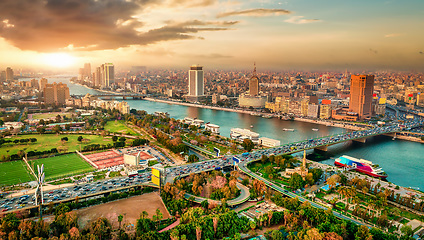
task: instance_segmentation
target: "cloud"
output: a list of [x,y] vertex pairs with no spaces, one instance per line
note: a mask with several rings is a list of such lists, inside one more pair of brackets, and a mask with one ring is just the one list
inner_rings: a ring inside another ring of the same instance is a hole
[[301,19],[305,17],[304,16],[294,16],[284,21],[285,22],[295,24],[305,24],[310,23],[319,22],[322,20],[316,19]]
[[217,15],[217,18],[219,18],[231,16],[251,16],[258,17],[265,16],[269,16],[276,15],[274,16],[290,14],[293,12],[283,9],[269,9],[259,8],[257,9],[250,9],[238,11],[234,11],[221,13]]
[[218,1],[216,0],[170,0],[166,2],[165,5],[172,7],[182,6],[187,7],[204,7],[212,5],[216,3]]
[[[143,19],[134,18],[146,8],[161,4],[154,0],[32,0],[0,0],[0,36],[12,45],[23,50],[32,50],[40,52],[50,52],[60,50],[86,51],[95,50],[114,49],[136,45],[145,45],[162,41],[166,41],[197,38],[193,34],[205,31],[216,31],[229,30],[228,26],[234,25],[239,22],[223,21],[206,22],[195,20],[189,22],[169,23],[164,26],[154,29],[148,29],[143,32],[137,30],[146,25]],[[213,0],[199,0],[205,4]],[[175,2],[184,0],[172,0]]]
[[383,37],[388,38],[400,36],[400,34],[393,33],[391,34],[387,34]]
[[[204,31],[219,31],[230,30],[230,28],[224,27],[212,27],[209,25],[229,24],[236,24],[237,22],[206,22],[198,20],[192,20],[194,21],[178,22],[168,22],[168,24],[160,28],[150,30],[147,32],[140,34],[138,44],[144,45],[153,43],[161,41],[174,40],[194,39],[195,38],[192,34]],[[198,37],[199,39],[203,39],[202,37]],[[212,24],[211,23],[216,23]]]

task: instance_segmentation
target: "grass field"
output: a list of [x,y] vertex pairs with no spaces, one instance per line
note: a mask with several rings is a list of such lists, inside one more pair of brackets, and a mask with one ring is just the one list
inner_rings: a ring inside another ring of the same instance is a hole
[[46,113],[36,114],[32,114],[32,119],[49,119],[53,117],[56,117],[57,115],[61,115],[63,119],[63,116],[71,117],[72,114],[70,113],[54,112],[52,113]]
[[82,159],[75,153],[72,154],[62,155],[49,158],[39,159],[29,161],[30,166],[33,167],[36,173],[37,169],[36,165],[44,164],[44,171],[46,176],[45,180],[47,181],[63,177],[75,175],[80,174],[87,172],[93,171],[94,169],[92,166]]
[[[104,144],[113,143],[111,137],[104,137],[97,135],[89,135],[67,134],[62,134],[58,135],[54,134],[42,134],[44,135],[36,134],[31,135],[19,135],[21,136],[11,138],[11,140],[25,138],[37,138],[37,142],[33,143],[21,144],[16,144],[10,143],[1,145],[0,150],[0,155],[9,155],[16,154],[19,150],[32,151],[40,151],[49,150],[54,147],[62,146],[68,148],[68,152],[73,152],[76,150],[80,150],[80,146],[83,147],[90,144]],[[83,136],[83,138],[91,140],[86,143],[81,143],[77,141],[78,136]],[[68,142],[62,143],[61,138],[68,137]]]
[[5,186],[17,184],[35,180],[35,178],[30,174],[28,169],[24,162],[21,160],[22,161],[4,162],[0,163],[0,186]]
[[112,132],[125,134],[130,133],[130,135],[138,135],[135,131],[130,128],[126,126],[124,120],[117,120],[113,121],[108,121],[105,126],[104,129],[107,131]]

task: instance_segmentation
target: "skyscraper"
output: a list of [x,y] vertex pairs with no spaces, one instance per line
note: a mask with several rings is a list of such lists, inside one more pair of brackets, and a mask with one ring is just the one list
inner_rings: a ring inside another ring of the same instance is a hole
[[253,74],[249,81],[249,95],[252,96],[258,96],[259,94],[259,79],[256,74],[256,65],[254,65],[254,69]]
[[89,63],[85,63],[84,66],[84,78],[83,76],[84,80],[86,78],[91,79],[91,64]]
[[13,69],[12,69],[9,67],[7,67],[6,70],[6,81],[12,81],[14,78],[14,74]]
[[199,97],[204,96],[204,73],[202,69],[202,66],[197,65],[193,65],[190,67],[189,74],[189,86],[188,96],[193,97]]
[[39,81],[39,91],[42,92],[43,92],[45,87],[46,87],[46,84],[48,84],[48,80],[44,78],[41,78]]
[[69,96],[69,89],[66,84],[53,82],[55,83],[51,84],[46,84],[46,85],[44,89],[44,100],[45,104],[64,104],[67,98],[68,100]]
[[97,67],[96,69],[94,82],[94,86],[99,87],[101,86],[101,67]]
[[114,65],[111,63],[106,63],[102,65],[103,71],[103,82],[102,86],[105,87],[110,87],[110,85],[114,83]]
[[370,118],[372,115],[372,103],[373,95],[374,79],[374,75],[351,75],[350,95],[349,110],[352,112],[358,113],[359,118],[363,119],[366,118]]

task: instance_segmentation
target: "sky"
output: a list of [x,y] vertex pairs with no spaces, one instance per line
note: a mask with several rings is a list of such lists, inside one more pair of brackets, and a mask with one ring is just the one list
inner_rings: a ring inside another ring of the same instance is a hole
[[133,66],[146,66],[150,68],[167,68],[188,69],[191,64],[202,64],[205,70],[226,69],[251,69],[255,61],[259,70],[399,70],[424,71],[424,0],[357,0],[353,1],[327,0],[142,0],[0,0],[0,69],[7,67],[76,71],[86,62],[91,63],[92,67],[108,62],[114,63],[117,69],[124,69]]

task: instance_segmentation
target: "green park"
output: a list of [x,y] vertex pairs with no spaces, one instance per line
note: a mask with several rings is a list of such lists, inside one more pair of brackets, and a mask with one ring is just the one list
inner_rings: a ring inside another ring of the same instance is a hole
[[[24,152],[36,151],[40,152],[57,148],[58,151],[69,152],[74,152],[81,149],[86,145],[93,144],[105,144],[112,143],[112,137],[105,137],[98,135],[70,134],[33,134],[29,135],[23,135],[15,136],[8,139],[13,141],[9,143],[5,143],[0,146],[0,156],[4,156],[16,154],[24,154]],[[27,139],[29,138],[34,138],[38,139],[34,142],[29,141],[24,143],[19,142],[15,143],[14,140]],[[78,141],[79,136],[83,137],[83,141]],[[62,140],[66,138],[69,140]]]

